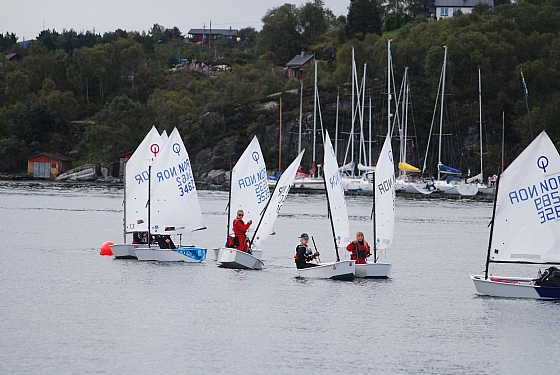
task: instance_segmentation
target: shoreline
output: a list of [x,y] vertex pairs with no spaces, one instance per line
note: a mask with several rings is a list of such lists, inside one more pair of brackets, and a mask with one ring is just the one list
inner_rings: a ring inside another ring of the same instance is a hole
[[[36,178],[26,175],[12,175],[0,174],[0,182],[4,181],[8,182],[39,183],[70,186],[74,185],[85,186],[104,186],[120,188],[124,188],[124,183],[119,179],[114,178],[108,179],[100,179],[85,181],[54,181],[40,178]],[[486,201],[490,202],[494,200],[494,195],[481,195],[469,196],[451,195],[439,193],[428,194],[428,195],[423,194],[399,193],[397,191],[396,196],[406,199],[425,200],[465,200]],[[214,185],[206,183],[196,183],[196,189],[202,191],[221,191],[225,192],[229,191],[228,185]],[[298,194],[324,194],[324,190],[316,189],[309,189],[292,187],[289,193]],[[344,193],[347,196],[371,196],[371,193],[358,191],[349,191]]]

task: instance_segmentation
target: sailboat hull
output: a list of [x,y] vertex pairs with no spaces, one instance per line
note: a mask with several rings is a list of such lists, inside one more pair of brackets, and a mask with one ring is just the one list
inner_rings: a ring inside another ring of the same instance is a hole
[[120,259],[137,259],[134,249],[138,247],[140,245],[136,244],[115,244],[110,246],[112,252],[115,258]]
[[339,262],[320,264],[319,266],[302,269],[297,270],[300,277],[309,278],[322,278],[326,279],[349,280],[353,279],[355,276],[355,261],[341,261]]
[[[226,268],[241,269],[248,269],[259,270],[263,268],[264,264],[262,260],[251,254],[231,248],[220,248],[218,253],[217,260],[221,266]],[[262,250],[261,253],[262,256]]]
[[[263,250],[261,249],[252,249],[252,255],[257,258],[262,260]],[[213,260],[216,261],[217,261],[219,254],[220,248],[215,248],[213,249],[212,250]]]
[[143,261],[181,262],[198,262],[203,261],[206,257],[207,249],[195,247],[181,247],[177,249],[164,249],[153,247],[137,248],[134,251],[138,260]]
[[426,183],[422,183],[408,182],[398,179],[396,179],[395,186],[396,192],[401,193],[416,194],[418,193],[427,195],[434,192],[435,188],[429,188],[429,185]]
[[392,268],[391,264],[385,263],[368,263],[364,264],[355,264],[355,277],[360,278],[391,278],[391,268]]
[[479,275],[471,276],[478,293],[488,296],[510,298],[522,298],[548,300],[560,299],[560,287],[542,286],[532,285],[530,278],[508,277],[491,277],[487,279]]

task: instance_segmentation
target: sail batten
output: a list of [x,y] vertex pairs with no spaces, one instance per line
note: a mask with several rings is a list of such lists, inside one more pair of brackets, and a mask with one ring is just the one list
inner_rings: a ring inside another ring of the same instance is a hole
[[496,210],[489,262],[528,263],[540,264],[553,263],[560,263],[560,195],[560,154],[544,130],[510,165],[500,177],[499,191],[497,195]]

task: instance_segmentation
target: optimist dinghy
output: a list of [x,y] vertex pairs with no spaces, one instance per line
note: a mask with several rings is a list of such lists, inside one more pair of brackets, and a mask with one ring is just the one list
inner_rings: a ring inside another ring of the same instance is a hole
[[515,263],[549,265],[560,265],[560,154],[544,130],[511,164],[498,179],[496,189],[486,264],[485,275],[470,275],[479,294],[500,297],[542,299],[560,299],[560,282],[553,268],[549,269],[549,277],[536,280],[530,278],[494,276],[488,274],[489,263]]
[[381,152],[378,159],[376,171],[373,178],[374,183],[372,215],[373,227],[373,262],[368,262],[365,264],[356,264],[355,268],[355,276],[361,278],[389,278],[391,274],[391,264],[378,262],[378,250],[384,250],[390,247],[393,241],[395,214],[394,208],[395,196],[395,185],[393,155],[392,151],[390,134],[388,134],[383,145]]
[[[255,223],[259,222],[269,200],[270,195],[264,158],[256,135],[243,153],[233,168],[230,175],[230,185],[228,209],[228,237],[233,235],[233,222],[237,214],[237,210],[244,210],[244,219],[247,223],[250,219]],[[240,269],[251,269],[258,270],[262,269],[264,263],[260,258],[261,253],[256,253],[252,254],[248,252],[238,250],[235,248],[221,247],[218,251],[217,260],[222,267]]]
[[[205,229],[199,203],[194,179],[188,154],[178,130],[175,128],[148,172],[148,183],[153,187],[149,190],[147,223],[149,235],[161,236],[165,237]],[[205,259],[207,249],[193,246],[174,248],[165,248],[151,245],[134,249],[138,260],[151,261],[175,261],[198,262]]]
[[332,233],[336,255],[336,262],[322,263],[316,266],[297,270],[300,277],[350,280],[354,278],[355,270],[355,261],[351,260],[345,260],[341,261],[339,256],[338,247],[349,241],[349,226],[347,210],[343,187],[342,186],[340,173],[332,144],[328,132],[325,132],[324,141],[324,173],[323,175],[327,200]]
[[143,244],[127,243],[127,234],[143,232],[148,233],[146,204],[148,200],[148,183],[149,179],[148,170],[148,166],[152,164],[161,149],[164,142],[156,129],[153,125],[151,129],[130,158],[126,164],[125,169],[124,209],[123,228],[123,233],[124,243],[111,245],[111,249],[115,258],[136,258],[135,248],[144,247],[148,248],[148,244]]

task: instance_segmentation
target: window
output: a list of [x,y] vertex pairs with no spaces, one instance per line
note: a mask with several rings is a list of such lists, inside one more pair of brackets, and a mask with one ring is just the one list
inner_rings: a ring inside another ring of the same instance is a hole
[[448,8],[441,8],[441,17],[447,17],[448,15]]
[[55,163],[51,164],[51,168],[56,168],[57,166],[57,164],[53,164]]
[[461,10],[459,9],[461,8],[453,8],[453,15],[454,15]]

